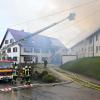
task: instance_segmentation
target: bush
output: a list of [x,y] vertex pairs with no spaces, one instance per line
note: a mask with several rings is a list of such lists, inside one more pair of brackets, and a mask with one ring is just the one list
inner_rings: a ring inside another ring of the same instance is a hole
[[42,77],[49,74],[48,73],[47,71],[43,71],[43,72],[39,74],[39,79],[43,80],[42,79]]
[[47,74],[48,75],[44,75],[42,78],[42,80],[43,82],[52,83],[56,81],[56,78],[54,76]]
[[37,71],[35,71],[33,75],[33,79],[38,80],[40,75],[41,74]]
[[35,71],[33,75],[33,79],[37,81],[40,81],[48,83],[52,83],[56,81],[56,78],[54,76],[49,74],[48,71],[44,71],[41,73],[40,73],[37,71]]
[[43,71],[41,74],[42,77],[48,74],[48,71]]

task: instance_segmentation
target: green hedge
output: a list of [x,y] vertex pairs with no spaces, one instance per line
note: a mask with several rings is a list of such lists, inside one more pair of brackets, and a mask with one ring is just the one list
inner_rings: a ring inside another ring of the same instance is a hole
[[56,81],[56,78],[54,76],[47,74],[48,75],[44,75],[42,78],[42,80],[43,82],[52,83]]
[[49,74],[48,71],[44,71],[41,73],[40,73],[37,71],[36,70],[33,76],[33,79],[39,81],[49,83],[55,82],[56,80],[56,78],[52,75]]

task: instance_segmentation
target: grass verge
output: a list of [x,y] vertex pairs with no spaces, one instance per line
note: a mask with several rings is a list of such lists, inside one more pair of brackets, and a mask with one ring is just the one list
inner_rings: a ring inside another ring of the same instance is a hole
[[92,58],[89,57],[87,58],[83,58],[69,62],[61,66],[62,69],[74,72],[80,74],[94,78],[98,80],[100,80],[100,57],[90,57]]

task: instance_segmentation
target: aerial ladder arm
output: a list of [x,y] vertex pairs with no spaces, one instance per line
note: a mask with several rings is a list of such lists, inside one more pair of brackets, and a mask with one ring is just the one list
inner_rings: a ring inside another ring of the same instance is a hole
[[0,50],[0,52],[4,51],[10,47],[11,47],[19,43],[20,43],[25,40],[33,36],[37,35],[42,32],[49,29],[50,28],[59,24],[68,19],[71,21],[72,19],[73,21],[75,17],[75,13],[70,13],[70,15],[59,21],[52,24],[41,29],[35,32],[34,33],[27,36],[19,40],[8,45],[4,47]]

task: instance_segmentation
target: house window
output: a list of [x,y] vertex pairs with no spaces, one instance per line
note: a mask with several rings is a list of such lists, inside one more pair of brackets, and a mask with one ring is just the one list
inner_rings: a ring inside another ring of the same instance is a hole
[[54,54],[56,52],[54,51],[56,50],[52,49],[49,51]]
[[91,51],[93,51],[93,47],[91,47]]
[[34,48],[34,52],[36,53],[40,53],[40,49],[38,48]]
[[24,61],[32,61],[32,56],[25,56],[24,59]]
[[5,40],[5,44],[8,44],[8,40]]
[[98,46],[96,46],[96,53],[98,53]]
[[85,53],[87,51],[86,47],[85,49]]
[[6,58],[9,60],[12,60],[12,58],[10,57]]
[[92,38],[89,39],[89,44],[93,43],[92,42]]
[[15,41],[12,39],[10,39],[10,43],[13,43]]
[[82,53],[84,49],[82,47]]
[[24,52],[29,52],[27,53],[32,52],[32,48],[24,48]]
[[7,51],[9,54],[11,52],[11,48],[8,48]]
[[96,41],[98,41],[99,36],[100,35],[96,34]]
[[88,47],[88,52],[90,52],[90,47]]
[[17,61],[17,57],[13,57],[13,60],[16,61]]
[[46,60],[48,58],[46,57],[42,57],[42,61]]
[[13,50],[13,52],[17,52],[17,47],[14,47]]
[[50,51],[48,49],[44,49],[43,48],[42,53],[48,53]]
[[1,52],[4,54],[7,52],[5,51]]
[[5,57],[2,57],[2,60],[5,60]]

